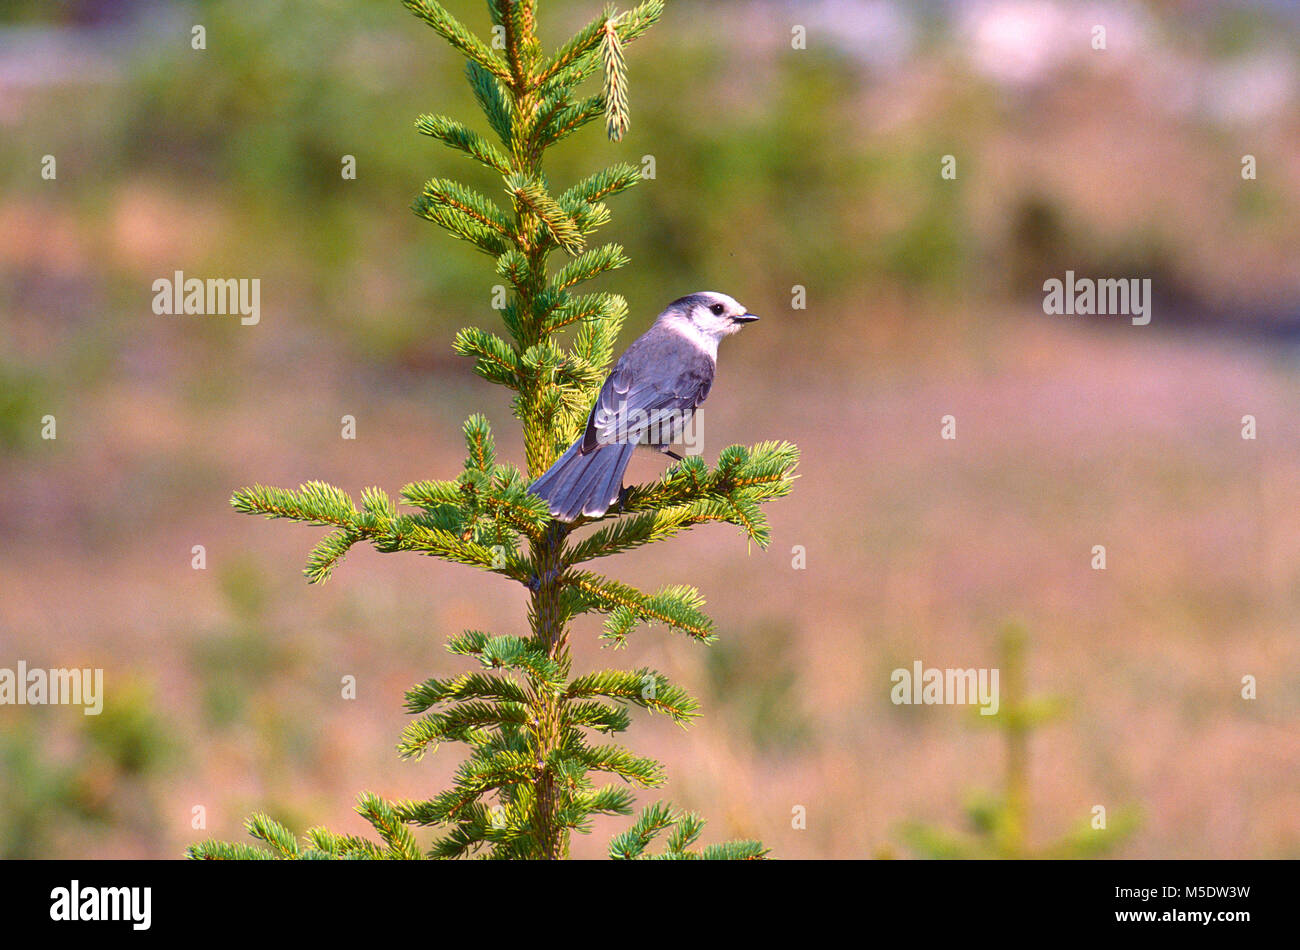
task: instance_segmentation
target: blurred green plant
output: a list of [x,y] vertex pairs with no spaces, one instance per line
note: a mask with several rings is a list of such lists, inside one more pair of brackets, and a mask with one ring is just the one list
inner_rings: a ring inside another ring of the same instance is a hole
[[1007,624],[999,638],[999,664],[1003,684],[1000,709],[994,717],[976,716],[977,721],[1001,731],[1005,752],[1002,789],[1000,795],[981,790],[969,793],[965,810],[970,830],[956,832],[931,823],[912,822],[901,827],[901,838],[920,857],[947,859],[973,859],[1086,858],[1102,856],[1118,847],[1138,829],[1141,817],[1135,807],[1122,807],[1107,813],[1103,827],[1094,826],[1095,819],[1082,819],[1076,828],[1043,846],[1034,846],[1028,836],[1031,802],[1029,782],[1029,744],[1034,730],[1066,714],[1066,703],[1056,696],[1028,696],[1024,660],[1029,638],[1024,626]]
[[0,732],[0,856],[7,860],[39,858],[51,854],[54,831],[67,821],[78,827],[92,825],[107,826],[111,818],[107,803],[101,795],[91,793],[84,768],[59,764],[49,759],[46,730],[36,728],[29,719]]
[[40,443],[41,419],[43,413],[50,411],[48,405],[44,403],[47,391],[47,385],[39,373],[0,363],[0,448],[8,452],[17,452],[29,449]]
[[813,726],[802,710],[799,671],[794,655],[798,638],[793,623],[784,621],[761,624],[749,631],[742,643],[733,641],[719,643],[706,654],[706,668],[713,701],[728,708],[726,719],[744,724],[755,747],[765,753],[793,752],[811,738]]
[[296,657],[294,652],[276,636],[265,617],[268,595],[262,573],[251,561],[236,561],[219,569],[217,580],[231,616],[230,621],[217,630],[196,640],[191,648],[191,661],[203,685],[203,706],[208,722],[219,728],[229,726],[245,717],[252,696],[292,668]]
[[127,682],[117,688],[98,716],[86,716],[76,707],[58,707],[60,712],[71,709],[77,718],[72,752],[55,753],[53,710],[28,708],[15,725],[0,730],[0,857],[7,859],[33,859],[57,853],[56,841],[67,836],[133,829],[140,840],[156,839],[161,822],[150,782],[163,773],[179,748],[156,709],[151,692],[143,683]]

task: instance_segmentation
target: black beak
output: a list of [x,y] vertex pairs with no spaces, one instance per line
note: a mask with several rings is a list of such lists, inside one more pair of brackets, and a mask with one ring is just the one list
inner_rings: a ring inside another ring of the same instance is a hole
[[756,321],[760,318],[756,315],[751,313],[743,313],[745,314],[737,315],[732,317],[733,322],[740,323],[746,323]]

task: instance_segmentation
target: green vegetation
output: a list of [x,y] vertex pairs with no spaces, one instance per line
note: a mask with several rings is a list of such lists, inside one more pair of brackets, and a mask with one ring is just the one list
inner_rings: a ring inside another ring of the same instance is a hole
[[1000,640],[1000,668],[1003,685],[1001,709],[994,717],[977,716],[978,721],[998,729],[1004,738],[1004,765],[1002,789],[999,795],[980,790],[969,794],[966,809],[969,831],[951,831],[928,823],[912,822],[902,828],[903,839],[921,857],[949,859],[1089,858],[1103,856],[1128,840],[1141,824],[1136,808],[1108,809],[1103,822],[1095,816],[1081,820],[1076,828],[1045,845],[1035,846],[1029,836],[1031,801],[1029,782],[1029,744],[1035,729],[1065,714],[1065,704],[1057,697],[1027,695],[1024,659],[1029,637],[1023,628],[1012,623],[1004,628]]

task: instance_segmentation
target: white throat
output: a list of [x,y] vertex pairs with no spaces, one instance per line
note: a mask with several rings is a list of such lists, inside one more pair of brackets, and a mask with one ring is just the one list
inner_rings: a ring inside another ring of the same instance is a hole
[[697,348],[708,355],[716,364],[719,339],[702,331],[687,319],[680,317],[674,317],[662,320],[664,328],[680,336],[689,341]]

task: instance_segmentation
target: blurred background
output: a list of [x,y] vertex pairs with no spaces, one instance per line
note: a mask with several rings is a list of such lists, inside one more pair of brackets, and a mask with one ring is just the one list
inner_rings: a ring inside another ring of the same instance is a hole
[[[594,124],[551,153],[549,175],[562,185],[609,163],[654,157],[655,178],[616,200],[602,238],[625,244],[633,264],[599,281],[630,300],[629,342],[669,299],[704,288],[730,292],[765,319],[724,347],[719,382],[704,414],[707,460],[727,444],[789,438],[804,450],[795,494],[770,506],[774,544],[750,551],[733,527],[712,526],[609,562],[612,575],[643,586],[692,581],[706,594],[722,640],[712,648],[642,629],[624,653],[601,652],[596,618],[575,625],[576,668],[657,666],[703,700],[703,719],[689,732],[639,713],[626,744],[667,764],[665,797],[710,819],[704,840],[758,836],[781,857],[1086,854],[1140,858],[1300,857],[1300,58],[1300,7],[1290,2],[1066,2],[1062,0],[671,2],[662,23],[630,48],[632,128],[616,145]],[[521,632],[523,591],[443,562],[356,548],[328,585],[308,587],[299,572],[319,530],[237,516],[227,502],[237,486],[327,480],[353,493],[460,471],[462,419],[486,411],[506,460],[523,462],[505,391],[479,380],[449,346],[460,325],[494,326],[491,261],[407,210],[427,177],[454,177],[497,195],[500,181],[412,128],[419,112],[445,112],[485,132],[453,50],[393,0],[146,2],[7,0],[0,20],[0,667],[103,667],[107,702],[99,718],[72,707],[0,706],[0,856],[175,857],[206,836],[245,841],[243,817],[261,809],[292,827],[368,831],[351,809],[358,791],[419,798],[441,789],[462,753],[451,746],[418,764],[396,758],[406,687],[468,668],[441,647],[460,628]],[[890,672],[919,660],[929,667],[1000,667],[1004,709],[994,726],[967,707],[892,705]],[[1065,274],[1152,279],[1152,321],[1044,315],[1042,283]],[[185,275],[260,278],[262,321],[154,315],[152,282]],[[598,12],[599,3],[543,1],[539,15],[549,49]],[[627,820],[603,819],[574,855],[599,856]],[[486,35],[483,4],[450,0],[448,8]],[[637,460],[630,478],[654,478],[662,464]],[[343,415],[356,417],[357,439],[339,438]],[[57,440],[41,439],[44,415],[57,417]],[[1242,439],[1243,415],[1256,417],[1258,439]],[[1242,699],[1242,677],[1257,678],[1258,699]],[[206,50],[191,49],[193,25],[206,27]],[[356,180],[341,177],[342,156],[356,156]],[[939,438],[950,413],[959,437]]]

